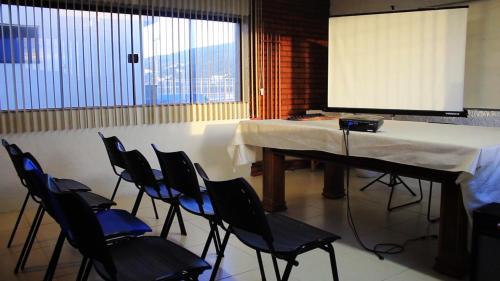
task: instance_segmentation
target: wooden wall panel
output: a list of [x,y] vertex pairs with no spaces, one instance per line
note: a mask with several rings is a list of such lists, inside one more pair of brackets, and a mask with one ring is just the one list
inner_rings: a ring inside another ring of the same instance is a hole
[[[291,1],[279,0],[267,0],[262,2],[262,19],[263,33],[279,38],[280,52],[279,62],[280,66],[281,111],[279,115],[283,118],[302,112],[308,109],[318,109],[326,106],[327,96],[328,46],[328,34],[329,0],[295,0]],[[267,74],[272,76],[265,78],[275,80],[274,74]]]

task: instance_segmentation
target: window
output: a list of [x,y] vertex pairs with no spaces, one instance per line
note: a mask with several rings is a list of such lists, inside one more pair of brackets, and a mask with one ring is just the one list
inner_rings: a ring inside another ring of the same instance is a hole
[[239,22],[226,20],[224,16],[203,18],[177,13],[172,16],[156,16],[131,14],[121,10],[110,12],[95,11],[84,5],[75,9],[44,8],[2,4],[0,18],[0,110],[15,110],[110,107],[133,106],[233,102],[241,100],[240,27]]
[[21,26],[15,26],[3,24],[0,24],[1,43],[0,46],[0,61],[7,63],[38,63],[38,31],[37,27]]

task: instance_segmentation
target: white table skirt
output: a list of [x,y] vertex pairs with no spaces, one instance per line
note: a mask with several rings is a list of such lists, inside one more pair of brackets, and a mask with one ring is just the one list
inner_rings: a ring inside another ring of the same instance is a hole
[[[456,182],[461,186],[466,211],[471,215],[471,210],[490,202],[500,202],[500,128],[402,121],[386,120],[381,129],[376,133],[351,131],[349,137],[349,152],[351,156],[366,157],[409,165],[446,171],[461,172]],[[327,152],[337,154],[345,154],[345,148],[342,131],[339,129],[338,120],[310,121],[264,120],[248,120],[240,122],[228,151],[236,166],[250,163],[260,160],[260,152],[262,147],[295,150],[311,150]]]

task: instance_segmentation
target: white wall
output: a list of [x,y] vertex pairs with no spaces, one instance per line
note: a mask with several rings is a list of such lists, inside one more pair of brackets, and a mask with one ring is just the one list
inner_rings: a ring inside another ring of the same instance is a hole
[[[192,161],[201,163],[211,177],[218,179],[249,175],[249,166],[238,167],[234,168],[227,152],[227,146],[233,136],[238,120],[226,121],[177,123],[158,125],[93,129],[2,135],[1,137],[20,146],[23,151],[30,152],[38,159],[46,172],[56,177],[76,179],[88,185],[97,193],[107,197],[111,196],[117,178],[113,173],[103,144],[96,132],[101,131],[106,136],[117,135],[128,150],[139,149],[150,162],[152,167],[159,167],[158,163],[150,144],[155,142],[162,151],[171,151],[184,150],[190,157]],[[0,157],[0,212],[15,210],[19,208],[26,193],[20,182],[5,149],[1,148]],[[137,193],[136,187],[128,183],[122,184],[119,189],[119,194],[129,193],[133,194]]]
[[471,2],[469,8],[465,76],[465,97],[464,105],[469,108],[500,109],[500,8],[500,0],[482,0],[484,1]]

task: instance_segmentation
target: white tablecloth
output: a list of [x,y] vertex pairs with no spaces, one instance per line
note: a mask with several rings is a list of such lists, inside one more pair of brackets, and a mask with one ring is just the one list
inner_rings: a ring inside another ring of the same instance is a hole
[[[490,202],[500,202],[500,128],[456,125],[417,122],[385,120],[384,126],[376,133],[351,131],[349,138],[349,155],[385,160],[392,162],[447,171],[462,172],[456,181],[461,187],[466,209],[470,215],[472,209]],[[257,161],[262,147],[296,150],[311,150],[322,151],[337,154],[345,154],[342,131],[339,129],[338,120],[310,121],[263,120],[241,121],[228,150],[236,165],[248,164]]]

